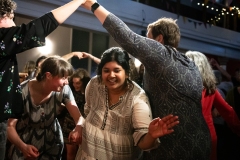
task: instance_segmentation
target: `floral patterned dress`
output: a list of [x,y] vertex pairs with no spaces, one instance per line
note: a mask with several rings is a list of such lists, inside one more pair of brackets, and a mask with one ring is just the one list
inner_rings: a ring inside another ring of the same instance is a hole
[[54,17],[51,12],[39,18],[34,20],[27,24],[22,24],[21,26],[17,26],[8,28],[0,28],[0,122],[4,121],[10,117],[15,118],[19,117],[23,111],[22,104],[21,88],[19,84],[19,78],[18,65],[16,55],[17,54],[26,50],[30,49],[34,47],[43,46],[45,43],[45,37],[50,34],[53,30],[57,28],[58,24]]

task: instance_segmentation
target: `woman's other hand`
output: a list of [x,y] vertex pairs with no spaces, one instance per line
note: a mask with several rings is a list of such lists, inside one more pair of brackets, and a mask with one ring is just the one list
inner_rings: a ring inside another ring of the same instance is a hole
[[76,125],[75,129],[69,133],[69,137],[68,138],[70,143],[74,144],[78,144],[77,145],[82,143],[82,126],[78,125]]
[[25,159],[28,160],[33,160],[37,159],[37,158],[39,155],[38,149],[32,145],[30,145],[26,144],[22,149],[21,147],[21,150]]
[[171,114],[166,116],[161,119],[159,117],[152,120],[150,124],[149,125],[149,133],[151,136],[151,137],[156,139],[157,138],[171,133],[175,131],[172,128],[178,124],[179,124],[178,117],[179,116],[174,116]]

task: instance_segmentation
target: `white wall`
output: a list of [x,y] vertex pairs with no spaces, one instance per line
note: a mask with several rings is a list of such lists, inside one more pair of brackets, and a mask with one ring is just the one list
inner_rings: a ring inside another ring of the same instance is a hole
[[[53,46],[52,47],[52,51],[47,55],[59,55],[61,56],[66,54],[70,52],[71,50],[71,35],[72,29],[68,27],[63,26],[59,26],[56,30],[51,33],[47,38],[51,41],[52,41]],[[38,48],[34,48],[21,53],[17,55],[19,69],[20,73],[24,67],[25,63],[30,60],[36,61],[39,56],[46,55],[40,49],[44,47],[40,47]],[[19,24],[23,23],[27,23],[31,20],[28,18],[16,17],[15,19],[16,25]]]
[[[178,22],[182,35],[179,47],[184,50],[197,50],[209,54],[217,55],[230,58],[240,59],[240,33],[232,31],[223,28],[207,25],[205,28],[204,24],[200,25],[197,24],[195,28],[194,22],[190,22],[188,18],[180,16],[177,22]],[[175,14],[157,9],[140,3],[129,0],[99,0],[97,1],[110,11],[119,17],[134,31],[140,34],[142,30],[146,29],[147,25],[161,17],[170,17],[176,19],[178,18],[178,16]],[[23,0],[15,0],[18,5],[17,13],[34,17],[38,17],[51,10],[70,1],[71,0]],[[106,32],[106,31],[92,13],[80,7],[70,18],[66,20],[65,24],[72,26],[78,27],[100,32]],[[69,38],[58,38],[58,40],[62,39],[64,41],[58,43],[66,44],[66,41],[70,42]],[[66,51],[67,53],[70,49],[66,47]],[[115,44],[110,41],[110,46]],[[66,52],[61,50],[58,52]],[[71,31],[65,31],[68,33]]]

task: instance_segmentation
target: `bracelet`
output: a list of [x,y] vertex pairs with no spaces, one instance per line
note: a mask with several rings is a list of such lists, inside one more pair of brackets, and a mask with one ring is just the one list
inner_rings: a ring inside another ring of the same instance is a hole
[[94,14],[94,11],[101,5],[99,3],[95,2],[91,7],[91,10]]

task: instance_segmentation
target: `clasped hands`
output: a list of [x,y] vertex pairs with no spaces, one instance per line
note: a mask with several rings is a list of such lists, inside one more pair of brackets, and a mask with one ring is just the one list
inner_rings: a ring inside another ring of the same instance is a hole
[[69,135],[68,139],[70,143],[78,145],[81,144],[82,140],[82,126],[78,125],[76,125],[75,129],[69,133]]
[[83,2],[81,6],[88,10],[91,10],[91,6],[96,2],[98,1],[95,0],[87,0],[83,1]]

